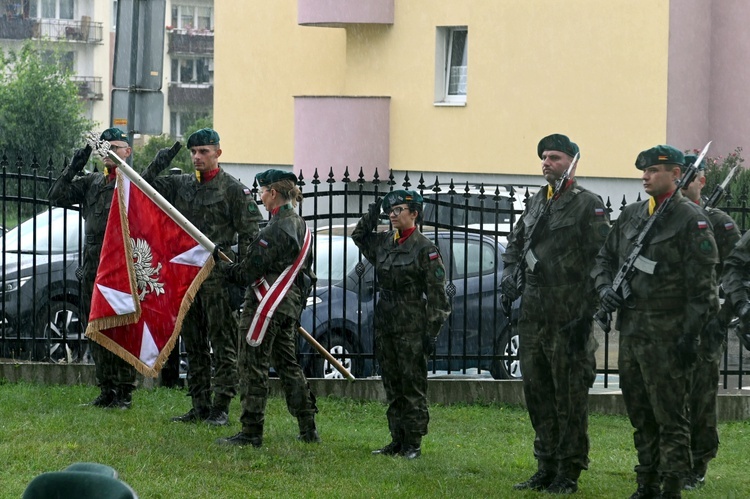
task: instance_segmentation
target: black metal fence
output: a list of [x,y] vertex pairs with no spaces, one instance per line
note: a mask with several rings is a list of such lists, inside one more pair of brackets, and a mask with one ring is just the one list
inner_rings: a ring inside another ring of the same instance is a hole
[[[519,340],[515,330],[518,302],[514,305],[509,321],[500,304],[501,257],[507,236],[523,210],[525,200],[539,188],[534,186],[441,184],[437,178],[428,184],[421,176],[414,186],[409,176],[365,179],[361,173],[354,179],[346,172],[339,179],[332,173],[299,179],[304,199],[299,209],[314,234],[315,270],[319,280],[299,323],[357,376],[377,375],[372,324],[377,285],[372,266],[363,258],[349,236],[360,216],[374,199],[393,189],[414,189],[422,193],[426,202],[420,230],[438,244],[445,262],[453,311],[441,334],[429,367],[433,373],[512,378],[523,375],[518,358]],[[49,163],[43,167],[33,161],[28,166],[20,159],[13,164],[5,157],[0,159],[0,192],[2,196],[2,225],[18,221],[20,226],[0,240],[2,283],[0,354],[6,359],[63,362],[90,362],[83,332],[85,319],[80,316],[80,285],[74,274],[80,264],[82,221],[78,211],[51,207],[45,194],[61,167]],[[722,367],[724,388],[740,388],[750,361],[731,331]],[[608,335],[596,330],[600,345],[597,364],[606,384],[617,371],[617,332]],[[304,341],[300,341],[300,360],[308,375],[316,377],[337,377],[337,371]],[[745,230],[750,220],[746,192],[734,199],[728,195],[721,207]],[[614,204],[608,198],[605,203],[614,216],[627,204],[624,198]],[[258,198],[257,186],[253,185],[253,194]]]

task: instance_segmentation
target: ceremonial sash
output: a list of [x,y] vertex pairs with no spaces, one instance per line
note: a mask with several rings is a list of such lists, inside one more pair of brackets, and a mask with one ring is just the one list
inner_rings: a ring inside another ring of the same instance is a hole
[[269,286],[265,278],[261,278],[251,285],[259,303],[245,339],[249,345],[255,347],[259,346],[262,342],[273,314],[285,296],[299,272],[310,250],[312,238],[310,230],[307,228],[302,248],[295,261],[282,272],[273,284]]

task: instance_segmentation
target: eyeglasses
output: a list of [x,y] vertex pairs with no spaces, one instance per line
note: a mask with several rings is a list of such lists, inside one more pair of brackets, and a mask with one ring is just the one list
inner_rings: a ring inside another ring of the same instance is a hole
[[395,207],[390,210],[389,210],[387,214],[390,216],[392,214],[397,217],[407,208],[401,207]]
[[119,149],[125,149],[130,146],[121,146],[110,144],[109,150],[115,152]]

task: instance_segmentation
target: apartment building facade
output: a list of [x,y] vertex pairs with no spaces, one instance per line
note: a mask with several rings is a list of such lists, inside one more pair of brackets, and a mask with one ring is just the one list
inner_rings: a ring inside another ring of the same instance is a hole
[[360,172],[410,172],[485,183],[539,184],[538,138],[553,132],[566,133],[581,145],[582,159],[577,174],[596,190],[624,193],[632,200],[641,190],[634,161],[639,151],[661,142],[685,149],[699,147],[713,139],[712,155],[725,154],[750,141],[750,104],[743,96],[749,71],[750,39],[741,24],[750,14],[750,4],[739,0],[584,0],[519,2],[491,0],[279,0],[271,3],[228,0],[216,4],[216,19],[222,28],[216,43],[215,125],[221,131],[225,165],[250,172],[270,166],[292,169],[308,177],[315,169]]

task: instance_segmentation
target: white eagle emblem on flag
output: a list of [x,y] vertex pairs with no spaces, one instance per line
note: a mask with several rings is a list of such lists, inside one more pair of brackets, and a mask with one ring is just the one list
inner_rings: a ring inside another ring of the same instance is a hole
[[153,259],[151,248],[145,240],[131,238],[131,243],[133,254],[135,276],[139,292],[138,297],[141,302],[149,292],[154,292],[157,296],[164,293],[164,284],[158,280],[162,264],[160,263],[154,268],[152,263]]

